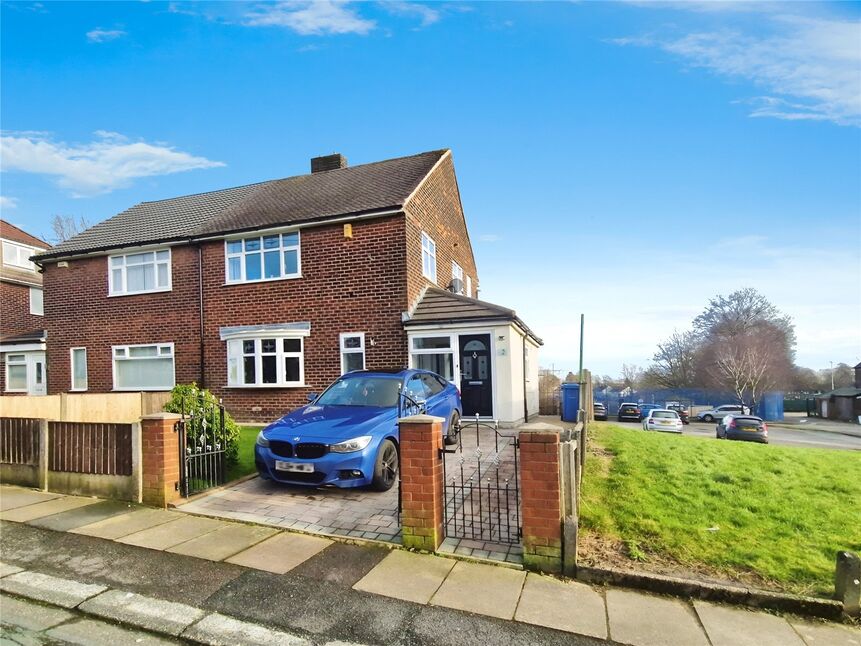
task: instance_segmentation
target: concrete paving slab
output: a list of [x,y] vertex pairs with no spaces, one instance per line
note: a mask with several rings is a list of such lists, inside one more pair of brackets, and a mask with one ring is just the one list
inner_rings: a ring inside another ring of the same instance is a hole
[[182,516],[178,513],[155,509],[140,508],[128,513],[103,520],[69,530],[69,532],[113,540],[178,519]]
[[178,642],[159,637],[142,631],[128,629],[104,622],[90,619],[82,619],[75,622],[62,625],[47,631],[46,636],[60,640],[64,643],[86,646],[116,646],[126,644],[132,644],[144,646],[176,646]]
[[606,611],[604,599],[594,588],[579,582],[563,581],[530,573],[527,576],[515,614],[515,620],[569,632],[607,639]]
[[695,600],[693,605],[713,646],[804,646],[804,643],[785,619],[770,614]]
[[676,646],[680,644],[687,646],[709,646],[709,643],[693,612],[688,605],[676,599],[660,597],[625,590],[609,589],[606,594],[610,639],[618,642],[640,646]]
[[325,581],[351,587],[392,552],[389,548],[372,545],[357,545],[335,542],[321,552],[292,570],[292,574],[298,575],[321,581]]
[[282,574],[291,570],[332,544],[331,540],[312,536],[283,532],[268,539],[227,559],[226,562],[275,573]]
[[205,612],[197,608],[184,604],[166,601],[119,590],[110,590],[91,599],[80,606],[83,611],[101,617],[130,624],[148,630],[177,636],[189,626],[204,616]]
[[130,512],[133,508],[129,503],[110,501],[102,501],[57,514],[32,520],[27,524],[55,531],[68,531],[75,528],[122,514]]
[[158,550],[164,550],[179,544],[227,526],[225,522],[204,518],[180,515],[178,519],[117,539],[121,543]]
[[231,524],[214,531],[172,547],[166,551],[214,561],[220,561],[248,548],[277,533],[277,529],[239,524]]
[[23,568],[10,564],[0,562],[0,578],[19,572],[23,571]]
[[272,629],[252,623],[242,621],[217,613],[213,613],[206,616],[184,632],[182,636],[205,644],[229,646],[311,646],[311,642],[305,639],[292,634]]
[[836,624],[803,622],[799,621],[789,621],[792,626],[808,646],[861,646],[861,629],[844,626]]
[[42,631],[69,620],[75,616],[62,609],[46,606],[33,602],[28,602],[4,595],[0,599],[0,606],[2,610],[0,614],[0,620],[3,624],[16,626],[33,631]]
[[[418,554],[400,550],[394,550],[366,575],[353,586],[354,589],[422,604],[428,603],[450,573],[456,562],[451,559],[423,554]],[[400,582],[410,582],[406,585],[400,584]]]
[[0,590],[28,598],[67,608],[73,608],[88,599],[105,591],[106,587],[101,585],[87,584],[35,572],[23,571],[0,579]]
[[27,522],[36,519],[64,512],[81,507],[94,504],[101,501],[97,499],[78,497],[64,497],[15,508],[7,511],[0,512],[0,520],[19,522]]
[[54,499],[60,497],[60,494],[38,491],[6,486],[0,486],[0,512],[6,511],[25,506]]
[[458,561],[430,602],[433,605],[442,606],[503,619],[513,619],[526,575],[525,572],[503,567]]

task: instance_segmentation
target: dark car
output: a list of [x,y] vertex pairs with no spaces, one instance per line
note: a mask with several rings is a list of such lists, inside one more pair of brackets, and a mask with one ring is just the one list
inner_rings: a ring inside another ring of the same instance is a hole
[[683,405],[679,404],[672,404],[667,406],[667,409],[675,411],[679,416],[685,426],[690,423],[689,412]]
[[606,421],[608,419],[608,415],[606,407],[603,403],[595,402],[593,404],[594,420],[602,420]]
[[634,403],[622,403],[618,410],[617,417],[618,421],[627,421],[640,422],[640,411],[638,405]]
[[643,421],[648,415],[651,410],[656,410],[664,408],[660,405],[656,404],[640,404],[638,408],[640,412],[639,421]]
[[768,444],[768,432],[767,425],[761,418],[749,415],[731,414],[724,417],[716,427],[716,435],[717,439],[725,439],[758,442]]

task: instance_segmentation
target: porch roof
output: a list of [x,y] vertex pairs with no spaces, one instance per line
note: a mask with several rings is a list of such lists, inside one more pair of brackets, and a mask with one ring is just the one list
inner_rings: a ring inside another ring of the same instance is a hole
[[543,345],[543,341],[519,318],[514,310],[488,302],[453,293],[439,288],[429,287],[425,291],[414,310],[404,323],[405,327],[436,324],[440,325],[475,322],[508,322],[516,325],[539,345]]

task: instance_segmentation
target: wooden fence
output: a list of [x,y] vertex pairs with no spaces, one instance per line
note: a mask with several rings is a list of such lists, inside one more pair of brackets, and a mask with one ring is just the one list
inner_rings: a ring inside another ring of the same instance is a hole
[[40,421],[35,419],[0,418],[0,463],[14,465],[37,466],[39,462],[40,438]]
[[132,474],[132,424],[58,422],[50,421],[49,426],[49,438],[48,451],[50,471],[73,473],[128,476]]

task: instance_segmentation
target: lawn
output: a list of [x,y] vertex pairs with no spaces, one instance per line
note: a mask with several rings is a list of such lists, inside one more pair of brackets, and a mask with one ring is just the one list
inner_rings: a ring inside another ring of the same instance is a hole
[[229,466],[227,474],[227,482],[229,482],[255,472],[256,470],[254,459],[254,447],[256,439],[261,427],[257,426],[240,426],[240,434],[238,450],[238,460],[236,464]]
[[837,550],[861,551],[861,455],[853,452],[763,445],[652,433],[597,422],[590,427],[591,453],[585,465],[581,519],[585,558],[606,562],[608,553],[615,565],[663,571],[688,571],[805,594],[832,596],[835,558]]

